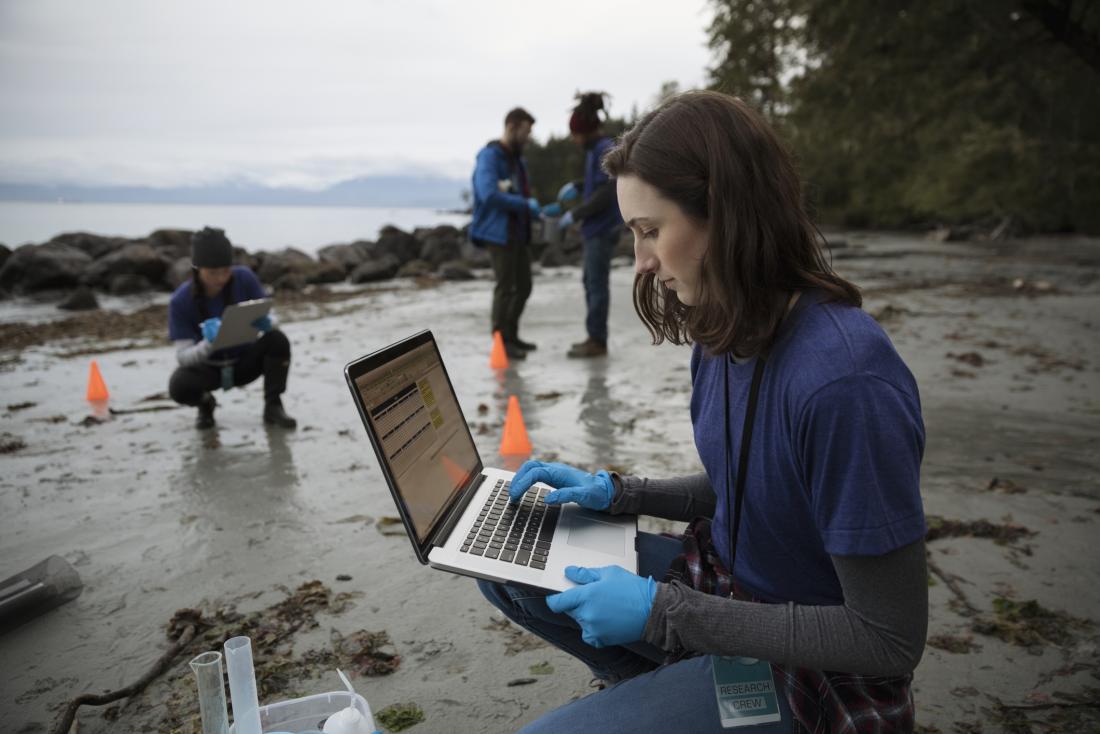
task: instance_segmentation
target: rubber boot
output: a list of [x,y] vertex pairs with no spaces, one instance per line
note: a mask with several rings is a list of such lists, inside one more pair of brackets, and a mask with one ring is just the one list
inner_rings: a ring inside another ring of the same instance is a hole
[[297,425],[297,421],[286,413],[279,397],[266,399],[263,417],[264,423],[266,424],[288,429],[294,429]]
[[290,363],[290,357],[266,356],[263,363],[265,406],[263,416],[264,423],[290,429],[296,428],[297,421],[286,413],[281,402],[281,394],[285,392]]
[[198,412],[195,423],[196,428],[200,430],[205,430],[215,427],[214,411],[217,404],[215,399],[211,393],[207,392],[203,394],[198,405]]

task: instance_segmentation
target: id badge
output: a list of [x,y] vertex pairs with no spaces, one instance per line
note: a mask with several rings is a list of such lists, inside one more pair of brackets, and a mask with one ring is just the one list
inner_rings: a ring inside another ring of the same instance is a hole
[[221,367],[221,386],[223,390],[231,390],[234,386],[234,369],[233,365],[225,365]]
[[715,691],[722,727],[730,728],[767,723],[781,722],[781,718],[776,689],[770,663],[755,658],[711,656]]

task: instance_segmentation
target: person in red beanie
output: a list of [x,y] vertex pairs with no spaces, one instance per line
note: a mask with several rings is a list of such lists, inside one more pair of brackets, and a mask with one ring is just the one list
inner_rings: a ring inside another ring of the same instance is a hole
[[[559,201],[567,202],[580,197],[581,203],[564,213],[561,222],[562,227],[569,227],[575,222],[580,222],[584,250],[583,275],[587,311],[586,322],[587,339],[572,345],[567,354],[570,358],[588,358],[605,356],[607,352],[609,307],[610,303],[610,264],[621,235],[623,223],[616,197],[614,181],[601,169],[601,161],[606,152],[613,147],[613,140],[604,134],[601,114],[605,109],[606,92],[588,92],[576,95],[578,102],[571,115],[569,126],[573,141],[585,149],[584,181],[567,183],[559,193]],[[543,210],[548,216],[558,213],[549,208],[561,205],[552,204]]]

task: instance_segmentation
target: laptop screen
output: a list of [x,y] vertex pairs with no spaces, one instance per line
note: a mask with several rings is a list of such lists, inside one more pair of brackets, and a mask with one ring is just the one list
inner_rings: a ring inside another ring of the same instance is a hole
[[423,342],[353,379],[378,445],[415,529],[418,543],[423,543],[473,473],[479,470],[480,460],[433,339]]

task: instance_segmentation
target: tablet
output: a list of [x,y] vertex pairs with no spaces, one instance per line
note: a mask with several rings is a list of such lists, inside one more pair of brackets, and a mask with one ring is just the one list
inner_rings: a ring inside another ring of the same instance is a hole
[[215,351],[251,343],[256,340],[259,332],[256,328],[251,325],[253,321],[266,315],[270,312],[272,305],[271,299],[257,299],[238,303],[227,306],[222,315],[222,322],[211,348]]

